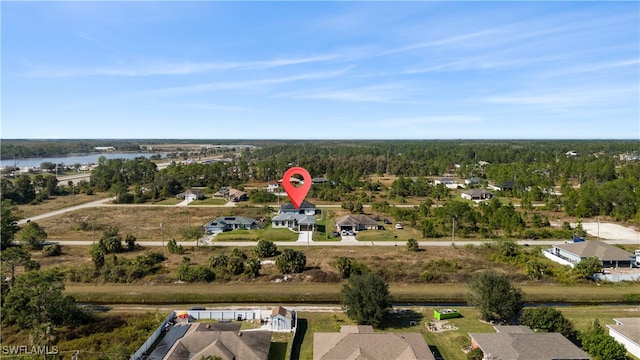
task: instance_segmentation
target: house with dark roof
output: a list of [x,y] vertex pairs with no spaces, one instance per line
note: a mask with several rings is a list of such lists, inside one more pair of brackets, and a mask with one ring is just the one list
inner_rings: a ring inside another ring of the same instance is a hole
[[344,230],[349,231],[370,230],[374,230],[378,228],[378,222],[366,215],[361,214],[355,215],[351,214],[340,217],[335,220],[336,228],[337,231],[340,232]]
[[497,191],[502,191],[513,190],[514,184],[515,186],[515,181],[511,180],[505,182],[497,184],[489,184],[487,187],[490,189]]
[[635,255],[619,248],[601,241],[591,240],[555,245],[550,249],[546,249],[543,253],[546,257],[561,264],[573,267],[584,258],[593,257],[597,257],[602,263],[603,268],[631,268],[635,266]]
[[162,359],[165,360],[201,359],[210,356],[216,356],[224,360],[244,359],[249,360],[267,360],[271,343],[272,331],[240,331],[240,323],[190,323],[190,328],[181,338],[177,339],[171,348]]
[[462,198],[474,201],[482,201],[491,199],[493,197],[493,193],[487,190],[483,189],[479,189],[473,188],[475,189],[469,189],[462,191],[461,196]]
[[309,215],[316,215],[321,213],[321,210],[316,208],[315,204],[312,203],[304,199],[300,206],[297,210],[291,202],[284,203],[280,207],[280,213],[293,213]]
[[500,360],[590,360],[589,355],[579,348],[560,333],[535,333],[529,328],[525,326],[495,326],[497,333],[470,333],[472,348],[478,348],[482,351],[484,355],[483,359]]
[[431,360],[435,359],[421,333],[416,332],[410,333],[390,333],[374,332],[373,327],[369,325],[352,325],[341,327],[340,332],[324,333],[315,332],[313,340],[313,360],[358,360],[362,359],[397,360]]
[[634,317],[632,318],[614,318],[615,324],[606,326],[609,330],[609,335],[615,339],[618,342],[625,346],[626,350],[637,358],[640,358],[640,317]]
[[271,327],[271,331],[290,331],[294,329],[295,323],[295,311],[289,310],[281,306],[278,306],[273,309],[270,319]]
[[215,234],[220,233],[226,231],[230,231],[240,229],[253,230],[259,228],[257,221],[254,219],[242,216],[228,216],[224,217],[219,217],[209,222],[204,225],[205,232],[208,234]]

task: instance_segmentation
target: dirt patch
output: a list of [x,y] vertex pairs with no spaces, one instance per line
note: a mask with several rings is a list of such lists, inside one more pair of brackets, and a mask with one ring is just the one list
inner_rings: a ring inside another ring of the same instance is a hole
[[433,319],[426,323],[425,324],[425,325],[429,331],[434,332],[441,332],[454,330],[458,330],[458,327],[455,326],[451,324],[446,320],[437,320]]
[[[631,241],[640,242],[640,233],[636,229],[613,223],[583,222],[582,225],[583,229],[590,235],[602,239]],[[571,224],[572,226],[576,226],[578,224]]]

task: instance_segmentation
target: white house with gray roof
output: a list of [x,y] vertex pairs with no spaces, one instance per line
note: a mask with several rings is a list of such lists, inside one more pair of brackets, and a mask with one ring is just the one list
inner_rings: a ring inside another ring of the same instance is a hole
[[615,324],[606,326],[609,330],[609,335],[615,339],[618,342],[625,346],[626,350],[637,358],[640,358],[640,317],[633,317],[631,318],[614,318]]
[[635,265],[635,255],[631,253],[601,241],[591,240],[585,241],[555,245],[550,249],[546,249],[543,253],[546,257],[556,262],[573,267],[583,259],[590,257],[597,257],[602,263],[603,268],[633,268]]

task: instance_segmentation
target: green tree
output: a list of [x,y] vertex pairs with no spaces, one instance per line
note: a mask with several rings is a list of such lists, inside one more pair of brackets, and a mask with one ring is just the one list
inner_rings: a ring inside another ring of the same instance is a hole
[[99,244],[103,249],[105,253],[119,253],[123,251],[122,242],[122,238],[117,227],[108,227],[103,233],[103,234],[99,240]]
[[392,304],[392,299],[388,289],[388,285],[378,276],[369,272],[351,276],[348,283],[343,286],[341,291],[342,305],[344,310],[348,317],[358,322],[358,324],[368,324],[377,328],[381,326],[384,319]]
[[128,251],[132,251],[136,249],[137,247],[136,242],[136,238],[134,235],[130,234],[128,234],[125,238],[125,242],[127,245],[127,249]]
[[256,245],[253,249],[253,253],[258,257],[262,258],[267,257],[272,257],[276,255],[277,253],[277,248],[274,242],[260,239]]
[[574,274],[581,278],[586,279],[592,279],[593,274],[602,271],[602,264],[600,260],[596,257],[588,257],[583,259],[577,263],[573,269]]
[[479,348],[475,348],[473,349],[467,353],[466,358],[468,360],[482,360],[484,359],[484,355],[481,349]]
[[17,225],[18,218],[15,213],[16,209],[11,203],[11,201],[4,198],[0,204],[0,222],[1,226],[0,231],[0,250],[3,250],[7,248],[12,245],[15,235],[20,229]]
[[283,251],[276,259],[276,266],[281,273],[286,274],[295,273],[299,273],[303,272],[306,266],[306,256],[302,252],[292,249],[288,248]]
[[39,226],[36,222],[31,221],[26,224],[16,235],[19,242],[26,248],[32,250],[39,250],[43,247],[43,243],[47,238],[47,234],[43,228]]
[[529,326],[532,330],[552,333],[555,332],[560,333],[567,338],[575,342],[577,341],[577,333],[573,325],[569,320],[565,318],[561,312],[552,307],[542,306],[538,307],[524,309],[520,317],[520,323],[523,325]]
[[167,250],[172,254],[182,254],[184,253],[184,249],[182,245],[178,245],[175,239],[172,239],[167,242]]
[[15,180],[14,184],[14,188],[18,198],[19,204],[28,204],[36,198],[36,193],[32,182],[30,176],[26,175],[21,175]]
[[244,272],[252,278],[254,279],[259,276],[259,272],[261,268],[261,266],[260,259],[256,257],[252,257],[248,259],[247,260],[244,267]]
[[336,268],[340,274],[343,279],[347,279],[350,277],[352,264],[352,259],[348,257],[344,256],[339,256],[336,260],[335,264]]
[[475,306],[480,310],[482,319],[489,321],[492,320],[505,320],[510,321],[517,318],[523,306],[522,295],[522,291],[518,288],[513,286],[505,275],[498,274],[492,271],[485,271],[474,276],[469,283],[469,291],[468,300],[470,305]]
[[2,321],[7,324],[14,324],[24,328],[34,328],[46,323],[51,323],[55,325],[77,325],[88,320],[89,316],[78,308],[72,296],[64,296],[64,277],[59,273],[52,271],[32,271],[18,276],[14,285],[6,296],[2,309]]
[[205,229],[201,226],[189,226],[191,227],[187,227],[180,229],[180,232],[183,237],[186,241],[194,241],[201,238],[205,233]]
[[411,252],[415,252],[419,251],[419,245],[417,241],[415,239],[411,238],[407,241],[406,245],[406,249]]
[[625,348],[624,345],[620,344],[605,332],[598,319],[596,319],[583,331],[579,333],[579,338],[582,344],[582,348],[591,356],[593,360],[630,360]]
[[27,266],[31,260],[30,253],[26,251],[23,247],[19,246],[13,246],[6,249],[0,253],[0,261],[1,259],[3,269],[9,269],[11,281],[10,282],[11,286],[13,287],[15,283],[15,269],[19,266]]

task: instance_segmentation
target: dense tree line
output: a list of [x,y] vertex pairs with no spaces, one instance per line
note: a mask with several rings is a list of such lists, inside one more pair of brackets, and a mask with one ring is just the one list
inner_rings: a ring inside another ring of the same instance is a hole
[[25,158],[66,156],[72,154],[82,154],[95,152],[94,147],[109,146],[114,146],[120,151],[140,151],[139,142],[128,140],[61,140],[53,141],[31,140],[3,140],[0,144],[0,152],[2,155],[2,159]]

